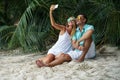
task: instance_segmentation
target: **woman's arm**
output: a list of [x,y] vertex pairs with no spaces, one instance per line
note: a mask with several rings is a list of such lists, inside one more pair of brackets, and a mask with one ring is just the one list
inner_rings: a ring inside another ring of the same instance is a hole
[[53,7],[56,5],[51,5],[50,10],[50,17],[51,25],[56,29],[60,30],[64,30],[65,28],[65,26],[64,25],[60,25],[56,23],[53,17],[52,13],[55,8]]
[[78,49],[79,47],[79,45],[76,45],[77,40],[76,42],[76,40],[72,40],[72,44],[73,48]]

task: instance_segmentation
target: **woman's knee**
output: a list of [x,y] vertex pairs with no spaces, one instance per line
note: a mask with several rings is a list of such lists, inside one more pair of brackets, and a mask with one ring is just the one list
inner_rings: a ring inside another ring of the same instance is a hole
[[64,53],[62,53],[61,52],[60,57],[63,57],[64,55]]
[[67,54],[65,54],[65,57],[67,61],[71,61],[73,59]]
[[62,53],[60,56],[60,58],[62,58],[66,61],[68,61],[72,60],[70,56],[67,54]]
[[55,59],[55,55],[51,54],[48,54],[46,57],[49,59]]

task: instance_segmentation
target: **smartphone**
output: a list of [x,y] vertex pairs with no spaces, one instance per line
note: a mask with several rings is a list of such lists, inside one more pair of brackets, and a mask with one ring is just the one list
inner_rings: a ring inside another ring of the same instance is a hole
[[55,9],[58,8],[58,4],[56,4],[55,7]]

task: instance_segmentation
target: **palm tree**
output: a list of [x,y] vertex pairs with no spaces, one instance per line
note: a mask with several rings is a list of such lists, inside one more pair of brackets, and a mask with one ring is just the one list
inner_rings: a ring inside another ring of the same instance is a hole
[[[95,27],[96,41],[96,45],[104,43],[116,44],[116,42],[118,42],[120,46],[119,40],[120,42],[120,25],[119,27],[120,21],[120,8],[119,4],[120,2],[117,0],[116,1],[112,0],[51,0],[20,0],[19,2],[15,0],[2,0],[0,3],[0,23],[1,43],[5,44],[10,48],[14,48],[19,46],[23,47],[23,49],[28,51],[32,50],[43,50],[47,47],[45,46],[56,40],[58,32],[52,28],[51,27],[49,19],[49,8],[51,4],[59,4],[59,8],[55,10],[54,16],[56,21],[61,24],[65,24],[66,20],[69,16],[76,16],[81,13],[83,13],[87,15],[88,17],[88,23],[93,24]],[[1,47],[6,46],[4,45],[0,45]],[[16,23],[17,25],[17,26],[15,25]]]
[[[89,9],[87,13],[90,13],[88,14],[90,21],[91,24],[92,22],[95,26],[96,34],[96,39],[97,37],[96,43],[100,43],[98,42],[104,43],[102,42],[107,43],[109,43],[115,45],[116,45],[116,41],[118,43],[120,39],[120,24],[119,26],[120,22],[120,8],[119,4],[120,2],[117,0],[116,1],[112,0],[91,0],[88,6],[89,7],[91,7],[91,9]],[[120,45],[119,43],[118,45]]]

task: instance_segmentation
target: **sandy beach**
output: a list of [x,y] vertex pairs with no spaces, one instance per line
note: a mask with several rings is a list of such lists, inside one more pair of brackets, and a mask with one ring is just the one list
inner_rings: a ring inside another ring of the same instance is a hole
[[46,67],[38,68],[35,63],[36,62],[34,61],[40,57],[46,56],[39,52],[37,53],[24,54],[26,53],[20,52],[22,51],[18,49],[10,51],[0,51],[0,80],[120,80],[120,50],[117,49],[117,47],[103,46],[101,49],[97,50],[97,55],[95,59],[85,59],[85,61],[81,63],[79,63],[72,61],[68,63],[66,62],[60,65],[53,67]]

